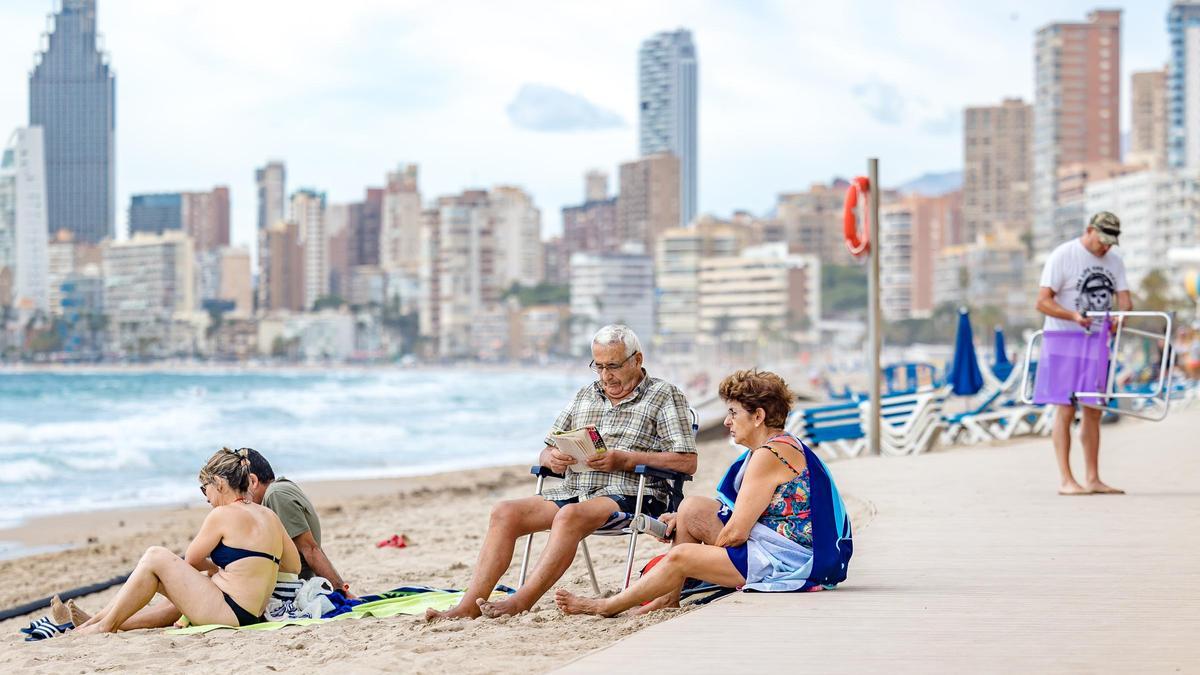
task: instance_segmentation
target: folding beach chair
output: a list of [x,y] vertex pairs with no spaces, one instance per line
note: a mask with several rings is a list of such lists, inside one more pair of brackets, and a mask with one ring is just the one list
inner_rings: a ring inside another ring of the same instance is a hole
[[[684,483],[693,480],[691,475],[637,464],[633,472],[638,475],[638,489],[633,513],[615,511],[606,523],[588,536],[628,536],[629,540],[623,587],[627,588],[631,580],[637,540],[640,534],[664,531],[665,524],[641,511],[647,477],[658,478],[668,482],[668,502],[664,513],[676,512],[684,497],[683,490]],[[562,474],[555,473],[548,468],[540,465],[531,467],[530,472],[537,477],[535,495],[541,496],[546,478],[565,478]],[[580,542],[591,582],[597,596],[601,593],[586,537]],[[517,585],[518,589],[523,585],[527,574],[533,538],[533,533],[527,535]],[[689,408],[693,433],[698,431],[698,416],[694,409]]]
[[[1047,381],[1069,388],[1072,397],[1080,406],[1155,421],[1164,420],[1171,408],[1173,363],[1171,345],[1173,318],[1170,313],[1150,311],[1115,311],[1111,312],[1087,312],[1087,316],[1104,320],[1103,327],[1115,318],[1117,328],[1110,336],[1100,333],[1054,332],[1039,331],[1033,334],[1027,346],[1020,391],[1022,402],[1033,403],[1034,392],[1032,375],[1055,378]],[[1118,384],[1117,372],[1121,368],[1122,342],[1126,334],[1162,345],[1161,357],[1154,369],[1158,376],[1152,383],[1126,390]],[[1064,382],[1057,374],[1038,372],[1029,367],[1029,363],[1037,363],[1033,358],[1035,344],[1040,344],[1042,351],[1054,350],[1060,360],[1073,358],[1088,363],[1104,359],[1107,365],[1085,367],[1077,382]],[[1130,327],[1127,320],[1140,318],[1161,319],[1164,325],[1161,332]]]

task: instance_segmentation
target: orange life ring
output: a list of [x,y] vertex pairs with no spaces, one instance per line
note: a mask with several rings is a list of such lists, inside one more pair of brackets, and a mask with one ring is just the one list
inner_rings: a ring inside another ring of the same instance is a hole
[[868,252],[870,247],[869,236],[869,213],[865,213],[862,231],[859,231],[856,214],[859,194],[868,195],[870,190],[869,180],[865,177],[860,176],[853,179],[847,191],[844,204],[843,219],[844,238],[849,251],[854,257],[859,257]]

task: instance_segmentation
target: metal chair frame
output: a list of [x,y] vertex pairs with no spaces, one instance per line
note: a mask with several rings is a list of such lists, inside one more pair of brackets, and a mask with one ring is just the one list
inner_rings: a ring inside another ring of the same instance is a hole
[[[683,499],[683,484],[692,480],[692,475],[641,465],[637,465],[633,471],[639,478],[634,512],[628,526],[618,530],[592,532],[588,536],[630,536],[629,542],[623,588],[628,588],[631,578],[638,535],[648,532],[647,516],[641,513],[647,477],[659,478],[669,482],[667,513],[676,511]],[[566,478],[563,474],[556,473],[546,467],[538,465],[530,467],[530,473],[537,477],[535,495],[541,497],[546,478]],[[519,589],[526,579],[534,533],[527,534],[517,585]],[[592,585],[597,596],[601,593],[594,567],[587,544],[587,536],[580,542]],[[698,415],[694,409],[688,408],[694,435],[698,430]]]
[[[1110,339],[1110,359],[1105,392],[1075,392],[1075,398],[1088,397],[1105,399],[1105,405],[1079,402],[1084,407],[1155,421],[1160,421],[1166,418],[1170,408],[1171,389],[1169,385],[1173,368],[1171,356],[1171,337],[1173,333],[1173,317],[1171,313],[1152,311],[1125,311],[1103,312],[1088,311],[1085,316],[1100,318],[1117,318],[1117,330]],[[1158,379],[1156,384],[1149,392],[1116,392],[1116,374],[1120,352],[1121,338],[1124,333],[1144,337],[1163,342],[1162,354],[1158,368]],[[1040,330],[1032,335],[1026,348],[1024,368],[1021,381],[1020,395],[1022,403],[1033,404],[1029,367],[1035,343],[1043,339],[1044,331]],[[1122,399],[1145,399],[1151,403],[1161,402],[1161,411],[1157,414],[1149,414],[1133,410],[1108,407],[1107,402]],[[1160,318],[1164,320],[1164,329],[1162,334],[1125,326],[1125,319],[1138,317]]]

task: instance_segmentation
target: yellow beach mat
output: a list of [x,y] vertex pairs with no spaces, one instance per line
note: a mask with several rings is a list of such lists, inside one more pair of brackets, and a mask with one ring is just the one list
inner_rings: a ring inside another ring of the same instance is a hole
[[[384,618],[400,615],[419,615],[424,613],[427,608],[441,611],[451,608],[461,600],[464,594],[462,591],[430,591],[393,598],[387,598],[354,606],[351,611],[326,619],[294,619],[259,623],[245,626],[234,626],[219,624],[196,625],[167,631],[170,635],[186,635],[201,634],[220,629],[269,631],[277,630],[286,626],[306,626],[347,619],[358,619],[366,617]],[[492,600],[502,599],[509,596],[505,591],[497,590],[490,595]]]

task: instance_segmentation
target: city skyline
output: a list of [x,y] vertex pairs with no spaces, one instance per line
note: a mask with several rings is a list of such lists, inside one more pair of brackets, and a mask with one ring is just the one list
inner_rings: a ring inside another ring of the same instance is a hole
[[[691,29],[701,52],[700,213],[766,212],[779,192],[804,188],[811,182],[859,172],[867,154],[880,155],[888,184],[961,165],[961,108],[1016,96],[1032,100],[1031,35],[1042,24],[1086,14],[1094,3],[1072,2],[964,9],[926,4],[904,14],[879,4],[855,7],[758,6],[750,9],[670,4],[594,16],[582,8],[542,5],[534,25],[484,5],[453,17],[426,4],[350,3],[335,13],[309,12],[302,2],[286,13],[274,2],[241,9],[232,25],[233,4],[180,2],[163,7],[108,0],[99,6],[99,25],[122,83],[118,101],[118,231],[125,232],[129,195],[231,185],[234,244],[254,246],[255,208],[254,170],[273,157],[287,162],[291,187],[311,186],[327,192],[331,202],[353,201],[401,162],[419,163],[426,199],[468,188],[512,183],[528,189],[545,215],[544,234],[558,233],[560,207],[581,202],[580,177],[593,166],[615,174],[618,163],[637,158],[637,50],[641,40],[662,30]],[[0,121],[12,127],[24,125],[25,82],[51,3],[29,0],[0,8]],[[1124,8],[1121,88],[1125,99],[1130,71],[1160,68],[1167,61],[1166,2]],[[944,39],[926,45],[926,31],[938,32]],[[822,26],[801,41],[806,26]]]

